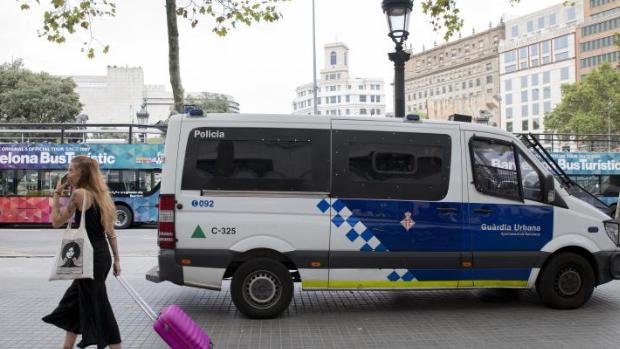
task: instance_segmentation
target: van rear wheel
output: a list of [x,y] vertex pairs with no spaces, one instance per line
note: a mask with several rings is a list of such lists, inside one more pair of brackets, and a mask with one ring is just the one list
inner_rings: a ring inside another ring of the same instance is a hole
[[249,317],[258,319],[273,318],[281,314],[289,305],[291,301],[293,293],[293,281],[289,270],[281,263],[269,258],[256,258],[243,263],[236,271],[233,275],[231,286],[231,294],[233,302],[240,312]]
[[130,227],[132,223],[133,219],[133,215],[130,209],[123,205],[116,205],[115,208],[116,209],[115,214],[115,223],[114,225],[115,229],[125,229]]
[[543,303],[552,308],[561,309],[574,309],[580,307],[589,300],[593,292],[595,285],[595,277],[591,264],[583,257],[574,253],[563,253],[554,257],[548,263],[541,272],[536,287],[540,298]]

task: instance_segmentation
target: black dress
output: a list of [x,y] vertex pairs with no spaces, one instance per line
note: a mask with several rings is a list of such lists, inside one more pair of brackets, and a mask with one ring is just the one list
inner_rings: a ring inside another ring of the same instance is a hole
[[[98,206],[94,203],[85,213],[85,227],[94,252],[94,279],[82,279],[74,280],[63,296],[56,309],[50,314],[42,318],[43,321],[54,325],[65,330],[83,336],[77,346],[83,348],[92,345],[97,345],[97,348],[104,348],[109,345],[121,343],[120,332],[107,296],[105,281],[112,265],[112,260],[101,222]],[[77,210],[75,214],[75,225],[79,226],[81,218],[81,211]]]

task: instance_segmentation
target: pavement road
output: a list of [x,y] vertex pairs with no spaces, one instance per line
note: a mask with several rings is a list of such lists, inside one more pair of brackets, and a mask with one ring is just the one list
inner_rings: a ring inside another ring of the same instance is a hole
[[[173,285],[167,282],[154,284],[143,279],[146,271],[156,263],[155,230],[130,230],[119,232],[123,272],[127,279],[154,309],[158,310],[170,304],[177,304],[211,335],[217,348],[457,348],[620,348],[620,280],[597,287],[590,302],[580,309],[568,311],[552,310],[541,305],[533,290],[439,290],[410,292],[402,291],[333,291],[301,292],[297,286],[291,305],[280,318],[269,320],[250,320],[241,315],[232,304],[227,283],[220,292]],[[40,321],[41,317],[52,311],[70,282],[65,281],[47,282],[52,260],[51,255],[59,235],[59,230],[0,230],[0,348],[60,348],[64,332]],[[107,279],[108,293],[120,327],[124,348],[163,348],[167,347],[152,330],[150,321],[113,277]]]

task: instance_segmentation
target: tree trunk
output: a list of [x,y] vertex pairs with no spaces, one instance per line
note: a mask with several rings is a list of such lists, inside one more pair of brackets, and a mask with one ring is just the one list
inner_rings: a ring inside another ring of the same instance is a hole
[[181,113],[183,112],[184,97],[184,91],[182,85],[180,74],[179,45],[178,39],[179,37],[177,25],[176,4],[176,0],[166,0],[167,23],[168,31],[169,57],[169,69],[170,81],[172,88],[174,100],[174,108],[176,112]]

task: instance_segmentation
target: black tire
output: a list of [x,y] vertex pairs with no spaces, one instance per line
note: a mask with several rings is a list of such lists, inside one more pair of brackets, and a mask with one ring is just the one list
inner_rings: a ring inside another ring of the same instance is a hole
[[127,229],[132,225],[133,221],[133,214],[131,210],[127,206],[121,205],[116,205],[115,219],[115,223],[114,225],[115,229]]
[[561,253],[550,260],[545,266],[541,272],[536,286],[538,295],[543,303],[552,308],[559,309],[572,309],[579,308],[589,300],[593,292],[595,285],[595,278],[593,269],[589,262],[583,257],[574,253]]
[[291,301],[293,293],[293,282],[292,277],[288,269],[281,263],[275,260],[268,258],[257,258],[245,262],[234,272],[231,284],[231,294],[232,300],[240,312],[250,318],[261,319],[277,317],[288,307]]

